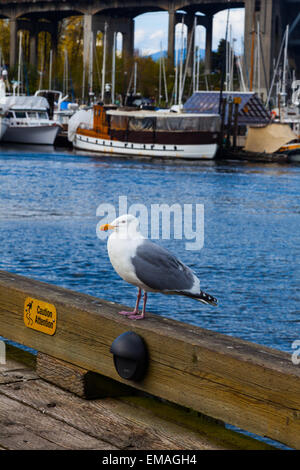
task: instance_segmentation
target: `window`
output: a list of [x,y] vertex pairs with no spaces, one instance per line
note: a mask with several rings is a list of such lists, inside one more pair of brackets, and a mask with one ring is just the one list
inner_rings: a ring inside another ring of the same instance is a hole
[[15,113],[16,118],[26,118],[26,114],[27,113],[18,111],[16,112]]
[[29,111],[31,112],[27,112],[27,116],[32,119],[37,119],[37,116],[36,112],[35,112]]
[[48,119],[48,116],[46,112],[39,112],[38,114],[38,118],[41,119]]

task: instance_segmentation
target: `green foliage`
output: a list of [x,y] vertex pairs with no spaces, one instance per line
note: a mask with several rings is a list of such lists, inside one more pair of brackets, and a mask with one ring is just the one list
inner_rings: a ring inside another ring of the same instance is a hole
[[[83,94],[83,84],[85,85],[84,96],[88,97],[88,70],[85,70],[85,81],[83,77],[83,16],[75,16],[64,19],[59,24],[57,52],[53,54],[52,71],[52,88],[63,91],[71,96],[80,100]],[[118,50],[116,57],[115,92],[117,96],[121,94],[124,98],[128,89],[133,89],[133,78],[134,62],[137,62],[137,92],[144,96],[153,98],[158,104],[159,100],[159,61],[155,62],[151,57],[142,57],[136,51],[134,57],[123,57]],[[48,88],[49,84],[50,62],[50,51],[53,46],[50,34],[46,32],[40,32],[38,37],[37,60],[37,67],[30,65],[30,40],[28,31],[23,31],[22,36],[22,79],[24,86],[24,92],[32,94],[39,88]],[[225,40],[221,40],[217,51],[212,56],[214,73],[209,76],[205,77],[203,64],[200,65],[200,89],[216,90],[220,88],[220,77],[226,45]],[[102,77],[103,43],[102,33],[98,33],[93,54],[93,91],[98,99],[101,95]],[[0,20],[0,48],[3,62],[8,65],[9,61],[10,37],[8,20]],[[174,94],[175,69],[165,60],[169,105]],[[107,49],[107,57],[105,83],[112,83],[112,51]],[[192,94],[192,78],[187,75],[185,84],[184,99]],[[9,74],[9,80],[16,80],[18,71],[17,65]],[[162,77],[161,88],[161,104],[164,104],[165,96],[164,82]]]

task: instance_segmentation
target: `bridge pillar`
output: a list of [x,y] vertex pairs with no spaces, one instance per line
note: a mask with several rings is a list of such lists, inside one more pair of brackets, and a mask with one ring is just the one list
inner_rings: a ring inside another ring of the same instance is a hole
[[175,45],[175,36],[176,16],[176,12],[174,9],[170,9],[168,13],[169,17],[168,26],[168,60],[171,67],[174,67],[174,63]]
[[186,55],[190,49],[190,54],[189,59],[187,65],[187,75],[189,76],[193,75],[192,74],[194,59],[194,47],[195,41],[194,20],[194,15],[188,15],[186,19],[187,31],[187,48]]
[[16,66],[17,60],[17,22],[16,18],[11,18],[9,22],[10,30],[10,69],[12,69]]
[[[253,0],[245,0],[245,30],[244,37],[246,65],[249,85],[250,89],[252,84],[252,91],[258,91],[266,96],[268,92],[272,78],[273,72],[273,61],[277,59],[282,38],[284,32],[284,28],[281,11],[281,6],[279,0],[261,0],[259,4]],[[259,35],[261,47],[259,48],[260,54],[260,67],[254,67],[255,59],[254,51],[258,44],[258,22],[259,24]],[[257,76],[258,68],[260,71],[260,77]],[[257,71],[254,77],[254,69]],[[260,90],[257,89],[260,83]]]
[[213,15],[207,15],[206,18],[206,33],[205,54],[205,74],[209,74],[211,73],[212,61],[212,49],[213,29]]
[[126,20],[127,26],[126,30],[123,33],[123,56],[128,57],[133,57],[134,53],[134,20],[129,18],[127,22]]
[[85,69],[87,72],[89,65],[90,57],[91,41],[94,40],[93,35],[93,15],[91,14],[84,14],[83,25],[83,60]]
[[30,31],[30,65],[34,67],[37,67],[37,59],[38,41],[38,36],[37,31],[33,30],[35,31]]
[[112,53],[113,47],[114,32],[115,32],[109,25],[107,29],[107,53],[110,54]]
[[88,69],[91,41],[91,40],[96,41],[97,32],[100,31],[104,32],[106,22],[108,26],[107,31],[107,55],[112,52],[113,39],[114,33],[122,32],[123,38],[123,47],[122,54],[128,57],[132,57],[134,53],[134,20],[131,18],[113,18],[101,15],[84,14],[84,36],[83,45],[84,63],[87,71]]
[[51,33],[51,48],[53,56],[53,63],[55,64],[57,59],[58,47],[58,29],[59,23],[58,21],[54,21],[52,24],[51,30],[50,35]]

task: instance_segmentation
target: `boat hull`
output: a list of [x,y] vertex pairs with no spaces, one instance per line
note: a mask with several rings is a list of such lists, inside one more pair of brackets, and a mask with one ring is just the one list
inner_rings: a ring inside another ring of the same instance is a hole
[[3,117],[1,117],[0,120],[0,141],[2,141],[4,136],[5,135],[7,130],[9,126],[9,120],[7,118]]
[[183,145],[181,144],[177,145],[165,144],[167,145],[157,144],[149,144],[125,142],[114,140],[106,140],[90,136],[86,136],[76,132],[73,142],[73,147],[80,150],[102,153],[111,155],[138,156],[165,158],[192,159],[199,159],[210,160],[215,157],[217,150],[217,144],[213,143],[209,144]]
[[51,145],[53,145],[57,136],[60,126],[53,125],[49,126],[23,126],[25,127],[18,126],[14,127],[10,126],[7,128],[6,132],[3,137],[3,142],[19,143],[26,144]]

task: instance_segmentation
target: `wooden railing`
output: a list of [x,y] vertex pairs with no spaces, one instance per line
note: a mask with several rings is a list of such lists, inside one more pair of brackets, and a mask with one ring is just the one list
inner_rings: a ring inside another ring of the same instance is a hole
[[[56,359],[101,375],[177,404],[200,412],[208,416],[262,436],[266,436],[294,448],[300,449],[300,366],[294,365],[289,354],[156,315],[147,314],[146,319],[139,321],[132,321],[117,314],[121,306],[100,299],[5,272],[0,272],[0,335],[8,339],[27,346]],[[138,382],[121,379],[115,368],[110,347],[115,338],[127,331],[134,331],[144,339],[149,352],[149,367],[145,378]],[[54,334],[37,331],[24,323],[24,307],[29,298],[49,303],[56,308],[56,329]]]

